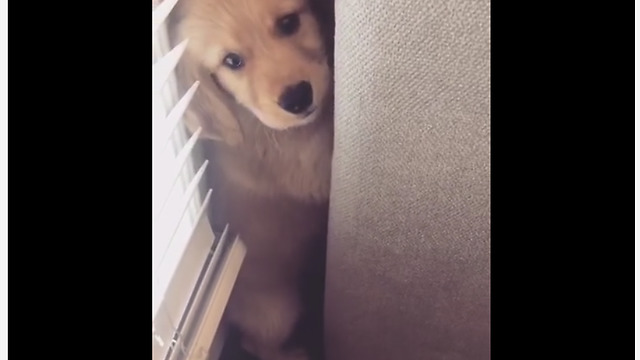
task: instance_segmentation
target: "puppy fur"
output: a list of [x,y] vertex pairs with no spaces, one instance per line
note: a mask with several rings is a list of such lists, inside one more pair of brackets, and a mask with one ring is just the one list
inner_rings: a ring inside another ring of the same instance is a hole
[[[248,251],[227,307],[226,318],[241,331],[243,348],[264,360],[310,359],[304,340],[292,338],[295,328],[309,330],[318,340],[322,332],[317,330],[321,319],[324,256],[333,137],[333,94],[326,42],[308,0],[181,0],[170,22],[172,42],[176,44],[185,38],[189,38],[187,49],[177,69],[179,82],[185,88],[198,80],[199,88],[185,118],[190,131],[202,126],[206,155],[211,161],[209,176],[214,192],[212,219],[213,224],[229,224],[230,230],[240,236]],[[278,106],[277,99],[286,87],[301,81],[310,82],[313,91],[312,114],[292,115]],[[280,17],[293,13],[299,14],[300,26],[295,35],[283,36],[273,28]],[[227,53],[241,54],[245,65],[237,71],[222,65]]]

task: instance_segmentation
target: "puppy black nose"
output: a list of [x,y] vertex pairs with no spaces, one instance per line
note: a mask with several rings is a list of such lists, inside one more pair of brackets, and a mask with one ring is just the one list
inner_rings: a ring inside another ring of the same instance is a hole
[[306,81],[303,81],[297,84],[287,87],[281,95],[278,101],[279,106],[290,113],[299,114],[307,110],[312,103],[313,99],[313,92],[310,83]]

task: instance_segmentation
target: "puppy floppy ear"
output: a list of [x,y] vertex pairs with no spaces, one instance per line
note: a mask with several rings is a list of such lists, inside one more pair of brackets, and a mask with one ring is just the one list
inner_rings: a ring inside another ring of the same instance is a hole
[[239,144],[243,141],[243,133],[237,118],[237,114],[235,102],[230,95],[223,91],[215,81],[211,78],[211,74],[202,66],[198,65],[186,55],[182,60],[177,72],[180,82],[188,87],[196,81],[200,83],[183,119],[187,127],[192,134],[198,127],[202,127],[201,137],[224,142],[232,146]]

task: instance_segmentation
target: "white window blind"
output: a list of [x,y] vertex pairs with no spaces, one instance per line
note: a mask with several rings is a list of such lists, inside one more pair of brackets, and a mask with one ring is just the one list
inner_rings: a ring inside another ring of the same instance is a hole
[[193,83],[183,95],[178,93],[174,71],[188,43],[188,38],[171,49],[165,21],[178,0],[165,0],[153,8],[153,71],[152,174],[152,276],[153,360],[206,359],[213,339],[218,331],[221,317],[246,250],[238,239],[230,240],[225,232],[216,237],[212,230],[207,217],[212,191],[206,187],[205,173],[209,161],[203,159],[197,141],[201,128],[189,135],[181,119],[194,95],[198,90],[198,82]]

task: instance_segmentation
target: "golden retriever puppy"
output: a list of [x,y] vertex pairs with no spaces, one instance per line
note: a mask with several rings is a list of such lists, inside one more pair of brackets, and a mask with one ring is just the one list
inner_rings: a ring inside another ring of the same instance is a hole
[[180,0],[171,24],[174,44],[188,37],[188,47],[178,68],[179,82],[186,87],[199,80],[199,87],[185,120],[191,130],[201,125],[207,145],[208,156],[212,162],[209,175],[215,192],[214,203],[219,205],[212,215],[214,223],[228,223],[232,232],[237,233],[247,246],[247,254],[226,310],[227,319],[241,331],[243,348],[264,360],[309,359],[308,351],[290,338],[303,319],[309,321],[316,313],[316,324],[322,320],[317,315],[321,309],[324,257],[333,137],[332,79],[325,42],[318,22],[307,0]]

